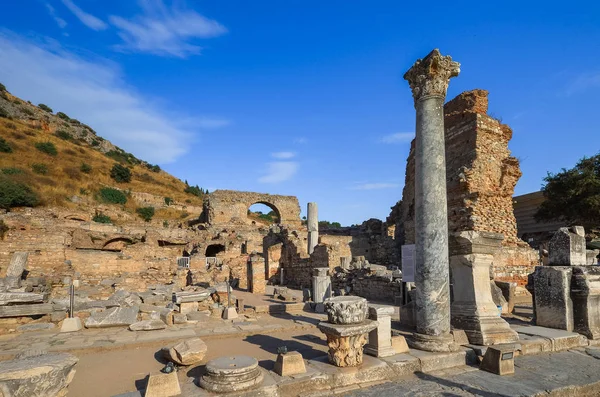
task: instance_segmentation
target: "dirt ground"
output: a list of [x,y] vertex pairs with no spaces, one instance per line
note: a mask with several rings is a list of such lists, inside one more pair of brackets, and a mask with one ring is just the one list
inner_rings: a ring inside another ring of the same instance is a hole
[[[69,388],[68,397],[108,397],[145,388],[148,374],[158,372],[165,364],[157,353],[163,345],[157,345],[149,347],[131,348],[112,351],[77,354],[80,361],[76,367],[76,374]],[[213,358],[230,355],[247,355],[257,358],[261,367],[269,370],[273,368],[279,346],[286,345],[289,351],[300,351],[306,360],[326,354],[326,347],[324,335],[317,330],[300,330],[293,332],[274,333],[267,335],[256,335],[215,339],[204,339],[208,346],[208,352],[202,364]],[[189,377],[195,378],[201,373],[203,365],[193,368],[180,368],[179,377],[181,384],[192,381]]]

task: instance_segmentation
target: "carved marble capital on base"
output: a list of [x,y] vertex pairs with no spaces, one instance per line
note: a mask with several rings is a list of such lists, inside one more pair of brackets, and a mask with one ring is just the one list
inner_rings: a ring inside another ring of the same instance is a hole
[[377,322],[366,319],[363,323],[357,324],[338,325],[324,322],[318,324],[318,328],[326,335],[329,349],[328,356],[330,363],[338,367],[359,366],[363,361],[363,350],[368,338],[368,333],[377,327]]

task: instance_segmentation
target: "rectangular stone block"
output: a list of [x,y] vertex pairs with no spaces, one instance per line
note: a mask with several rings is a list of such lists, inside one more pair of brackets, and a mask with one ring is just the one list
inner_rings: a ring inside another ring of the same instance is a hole
[[377,305],[371,304],[368,308],[368,318],[377,322],[377,328],[369,332],[368,344],[364,347],[364,352],[375,357],[383,357],[395,355],[397,353],[392,346],[391,331],[391,316],[394,312],[393,306]]
[[536,317],[536,325],[544,327],[553,328],[572,331],[574,326],[573,313],[573,304],[570,294],[570,289],[572,274],[572,268],[565,266],[538,266],[533,274],[534,284],[534,301]]
[[179,312],[182,314],[186,314],[191,312],[198,311],[199,306],[198,302],[184,302],[179,304]]
[[552,237],[548,245],[548,264],[551,266],[577,266],[586,265],[586,247],[585,234],[582,226],[575,226],[568,228],[564,227],[559,229]]
[[173,372],[168,374],[156,374],[150,375],[146,389],[145,393],[145,397],[172,397],[181,395],[181,390],[177,376],[177,372]]

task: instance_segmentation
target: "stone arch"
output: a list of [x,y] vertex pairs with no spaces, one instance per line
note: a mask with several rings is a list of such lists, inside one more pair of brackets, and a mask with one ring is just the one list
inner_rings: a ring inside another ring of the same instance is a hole
[[274,211],[277,219],[277,222],[275,223],[280,223],[281,221],[281,214],[277,207],[274,205],[268,202],[262,201],[257,201],[259,202],[252,203],[248,206],[248,210],[250,210],[251,207],[256,204],[260,204],[264,205],[273,211]]
[[301,226],[300,213],[300,208],[298,200],[295,196],[289,196],[275,195],[251,192],[245,192],[226,190],[217,190],[207,196],[205,206],[207,218],[207,222],[213,225],[222,224],[246,224],[251,223],[247,216],[247,212],[250,206],[257,204],[263,204],[274,210],[278,216],[281,224],[293,226]]
[[116,237],[106,241],[103,245],[102,250],[113,251],[120,251],[129,245],[134,244],[134,242],[132,239],[125,237]]

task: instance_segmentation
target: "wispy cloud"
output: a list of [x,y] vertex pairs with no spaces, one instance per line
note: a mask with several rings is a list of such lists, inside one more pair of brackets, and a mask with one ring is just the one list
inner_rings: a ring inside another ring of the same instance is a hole
[[298,170],[299,166],[299,162],[287,161],[276,161],[267,163],[267,173],[263,176],[258,179],[258,182],[263,183],[278,183],[286,181],[290,179],[295,175]]
[[217,21],[205,17],[192,10],[179,7],[175,4],[168,8],[161,0],[139,1],[144,13],[129,20],[119,16],[110,16],[110,22],[119,29],[118,34],[125,43],[116,47],[124,51],[141,52],[164,56],[185,57],[192,54],[199,54],[203,48],[189,42],[193,39],[203,39],[216,37],[226,33],[227,29]]
[[62,2],[82,23],[91,29],[98,31],[107,29],[108,25],[100,19],[91,14],[87,13],[80,8],[71,0],[62,0]]
[[48,3],[45,3],[45,6],[48,11],[49,14],[54,20],[61,29],[63,29],[67,26],[67,22],[63,19],[58,16],[53,6]]
[[349,188],[352,190],[372,190],[385,189],[396,188],[400,187],[400,184],[396,183],[364,183],[360,184],[357,184]]
[[183,115],[174,115],[168,111],[168,104],[162,103],[156,104],[160,99],[143,96],[123,81],[118,68],[102,59],[85,59],[63,49],[56,43],[47,44],[30,41],[10,32],[0,30],[0,80],[10,85],[12,93],[37,103],[46,103],[57,111],[62,111],[86,123],[96,130],[98,134],[139,157],[153,163],[163,163],[172,162],[187,151],[188,144],[199,127],[223,125],[223,120],[211,121],[207,118],[199,123]]
[[411,142],[415,135],[413,132],[404,132],[400,133],[397,133],[391,134],[384,136],[380,139],[380,142],[385,143],[391,143],[393,144],[398,143],[402,143]]
[[295,157],[295,153],[287,151],[283,151],[281,152],[270,153],[272,157],[278,159],[290,159]]
[[306,144],[308,142],[307,138],[303,137],[299,137],[294,139],[293,143],[298,144]]
[[575,78],[570,81],[566,88],[566,92],[567,96],[582,92],[587,90],[600,87],[600,72],[592,72],[588,73],[583,73],[579,75]]

